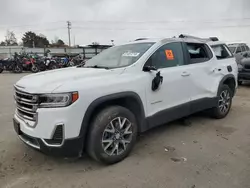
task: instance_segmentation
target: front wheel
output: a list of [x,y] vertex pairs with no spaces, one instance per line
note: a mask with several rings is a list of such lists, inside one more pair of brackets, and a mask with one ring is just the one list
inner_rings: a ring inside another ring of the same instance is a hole
[[21,64],[16,64],[13,69],[13,72],[16,73],[22,73],[23,72],[23,68]]
[[242,85],[243,83],[244,82],[239,80],[238,83],[238,85]]
[[119,106],[111,106],[103,110],[95,117],[90,126],[91,126],[89,133],[88,141],[87,146],[87,151],[90,156],[96,160],[103,163],[109,164],[113,164],[121,161],[128,156],[132,149],[135,144],[137,135],[137,126],[136,119],[133,113],[127,109],[123,107]]
[[231,108],[232,102],[232,98],[233,94],[231,90],[228,85],[221,85],[223,86],[219,89],[218,96],[217,106],[210,110],[210,113],[212,117],[217,119],[221,119],[227,116]]

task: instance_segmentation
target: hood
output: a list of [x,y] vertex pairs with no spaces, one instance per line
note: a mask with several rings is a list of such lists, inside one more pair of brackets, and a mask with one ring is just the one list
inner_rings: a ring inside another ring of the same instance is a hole
[[121,73],[123,69],[112,69],[110,70],[94,68],[84,68],[70,67],[72,68],[67,68],[49,71],[33,74],[26,76],[22,78],[14,85],[24,91],[26,91],[30,93],[51,93],[56,89],[63,85],[64,83],[68,82],[72,82],[72,84],[75,80],[79,80],[82,79],[82,80],[89,79],[96,77],[101,77],[114,75],[115,76]]

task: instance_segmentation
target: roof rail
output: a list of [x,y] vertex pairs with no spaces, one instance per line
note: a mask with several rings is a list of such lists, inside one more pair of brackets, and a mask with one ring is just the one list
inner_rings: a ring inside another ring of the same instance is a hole
[[220,40],[216,37],[202,38],[197,37],[189,35],[182,34],[178,36],[180,37],[178,38],[188,38],[200,40],[207,41],[218,41]]
[[146,40],[149,38],[139,38],[134,41]]

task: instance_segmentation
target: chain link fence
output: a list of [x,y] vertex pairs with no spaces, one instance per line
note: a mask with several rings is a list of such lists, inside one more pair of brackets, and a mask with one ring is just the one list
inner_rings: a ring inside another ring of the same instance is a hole
[[23,53],[23,52],[31,54],[34,53],[42,56],[47,52],[49,51],[52,56],[63,56],[67,55],[71,56],[82,55],[84,59],[89,59],[93,57],[102,51],[112,46],[104,45],[99,45],[95,47],[88,47],[90,46],[85,47],[73,48],[28,48],[20,46],[1,46],[0,49],[0,59],[10,58],[11,57],[16,53]]

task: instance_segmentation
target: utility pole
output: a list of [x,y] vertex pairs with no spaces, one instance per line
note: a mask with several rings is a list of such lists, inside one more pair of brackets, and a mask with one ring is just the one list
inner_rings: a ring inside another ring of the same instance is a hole
[[71,27],[72,25],[70,21],[67,21],[68,34],[69,42],[69,48],[71,45],[71,38],[70,33]]
[[74,48],[76,46],[75,43],[75,34],[74,37]]

